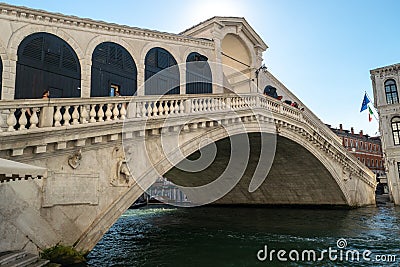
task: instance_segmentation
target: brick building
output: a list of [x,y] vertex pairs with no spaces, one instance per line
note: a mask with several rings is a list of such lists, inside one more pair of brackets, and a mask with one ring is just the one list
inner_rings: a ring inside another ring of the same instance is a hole
[[353,127],[351,127],[351,130],[344,130],[341,123],[339,129],[333,128],[329,125],[330,129],[335,133],[342,139],[342,143],[345,148],[353,154],[356,158],[362,162],[377,175],[377,177],[385,175],[384,161],[383,156],[380,137],[371,137],[368,135],[364,135],[362,129],[359,133],[355,133]]

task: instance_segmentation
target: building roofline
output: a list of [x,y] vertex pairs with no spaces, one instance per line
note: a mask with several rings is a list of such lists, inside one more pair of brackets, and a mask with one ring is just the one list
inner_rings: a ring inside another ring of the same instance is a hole
[[119,33],[160,38],[161,36],[167,39],[171,39],[185,41],[193,41],[208,46],[214,46],[214,41],[179,34],[164,32],[142,28],[125,25],[87,18],[83,18],[72,15],[66,15],[61,13],[45,11],[45,10],[31,8],[23,6],[17,6],[4,3],[0,3],[0,18],[5,15],[24,18],[31,20],[44,21],[49,24],[54,23],[67,24],[67,25],[79,27],[87,29],[92,29],[109,31]]
[[400,69],[400,63],[396,63],[396,64],[387,65],[387,66],[380,67],[370,70],[370,72],[371,74],[376,73],[380,73],[378,72],[385,71],[395,69]]
[[205,28],[211,24],[214,23],[218,24],[222,26],[228,25],[233,23],[235,24],[239,24],[239,23],[243,24],[245,30],[248,35],[253,42],[258,44],[263,50],[265,50],[269,47],[267,45],[254,29],[253,29],[244,17],[224,16],[214,16],[187,29],[181,32],[180,34],[185,35],[191,35]]

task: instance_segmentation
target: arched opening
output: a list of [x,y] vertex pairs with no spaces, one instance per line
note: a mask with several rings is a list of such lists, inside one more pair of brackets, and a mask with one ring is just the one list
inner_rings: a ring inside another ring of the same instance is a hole
[[386,96],[387,104],[394,104],[399,102],[397,89],[396,82],[392,79],[385,81],[385,92]]
[[180,80],[179,69],[176,61],[172,55],[166,50],[160,47],[156,47],[151,49],[147,54],[145,60],[145,95],[153,95],[176,94],[180,94]]
[[188,55],[186,62],[186,94],[208,94],[212,93],[212,74],[211,69],[207,61],[208,58],[196,52],[193,52]]
[[120,95],[131,96],[135,94],[137,90],[137,70],[135,62],[129,52],[123,47],[115,43],[109,42],[103,42],[96,47],[92,56],[91,79],[91,96],[94,97],[115,96],[117,91],[118,91]]
[[[259,188],[251,194],[248,189],[260,159],[263,138],[271,138],[271,133],[249,133],[249,158],[247,162],[247,166],[240,180],[231,191],[213,203],[218,204],[267,204],[274,205],[278,204],[319,205],[347,205],[346,198],[340,187],[326,166],[311,152],[300,144],[288,138],[281,136],[277,136],[277,144],[272,166],[268,173],[265,173],[266,178]],[[170,181],[176,185],[188,187],[196,187],[206,185],[216,180],[226,171],[233,152],[230,137],[215,142],[218,152],[213,161],[207,168],[197,172],[191,172],[187,171],[178,164],[164,175]],[[197,151],[186,158],[193,161],[200,157],[200,151]],[[239,173],[243,170],[238,166],[229,166]],[[241,136],[245,136],[247,134],[238,134],[236,138],[246,138]]]
[[18,48],[18,57],[16,74],[15,99],[20,99],[41,98],[44,91],[49,90],[52,97],[61,98],[80,97],[81,71],[79,60],[75,52],[68,43],[56,36],[48,33],[35,33],[26,37],[21,43]]
[[222,55],[221,55],[223,67],[224,75],[224,88],[240,93],[246,93],[250,92],[251,64],[252,66],[251,57],[248,49],[244,43],[237,35],[231,34],[227,34],[222,41]]

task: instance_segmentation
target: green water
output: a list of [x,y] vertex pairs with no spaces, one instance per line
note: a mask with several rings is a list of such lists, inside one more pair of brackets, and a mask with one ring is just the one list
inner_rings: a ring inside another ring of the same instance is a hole
[[[367,208],[351,210],[263,208],[224,207],[179,208],[164,206],[150,206],[145,208],[127,211],[108,232],[88,256],[88,266],[236,266],[399,266],[400,258],[400,208]],[[337,250],[338,259],[332,260],[325,254],[321,261],[306,260],[288,259],[288,253],[292,250],[300,251],[315,250],[317,254],[330,247]],[[288,261],[282,263],[274,254],[271,260],[260,261],[256,254],[266,246],[270,250],[285,250]],[[349,250],[357,250],[360,254],[360,260],[344,257],[340,260],[340,250],[344,254]],[[342,238],[346,240],[348,246],[338,249],[337,240]],[[370,249],[371,255],[364,260],[362,253]],[[386,259],[392,262],[377,262],[376,257]]]

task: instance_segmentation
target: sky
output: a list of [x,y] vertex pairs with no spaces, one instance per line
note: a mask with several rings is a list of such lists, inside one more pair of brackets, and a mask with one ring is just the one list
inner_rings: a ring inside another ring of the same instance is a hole
[[81,0],[58,1],[49,0],[11,0],[4,3],[23,6],[70,15],[172,33],[178,33],[213,16],[233,16],[244,17],[269,47],[263,55],[264,62],[270,72],[277,78],[325,123],[337,128],[341,122],[346,130],[353,126],[356,132],[362,131],[373,136],[378,134],[378,123],[375,119],[369,123],[367,111],[359,113],[365,91],[373,101],[373,94],[369,71],[376,68],[400,62],[400,41],[398,17],[400,8],[400,1],[396,0],[225,0],[156,0],[149,1],[135,0],[128,1],[124,0],[103,1]]

